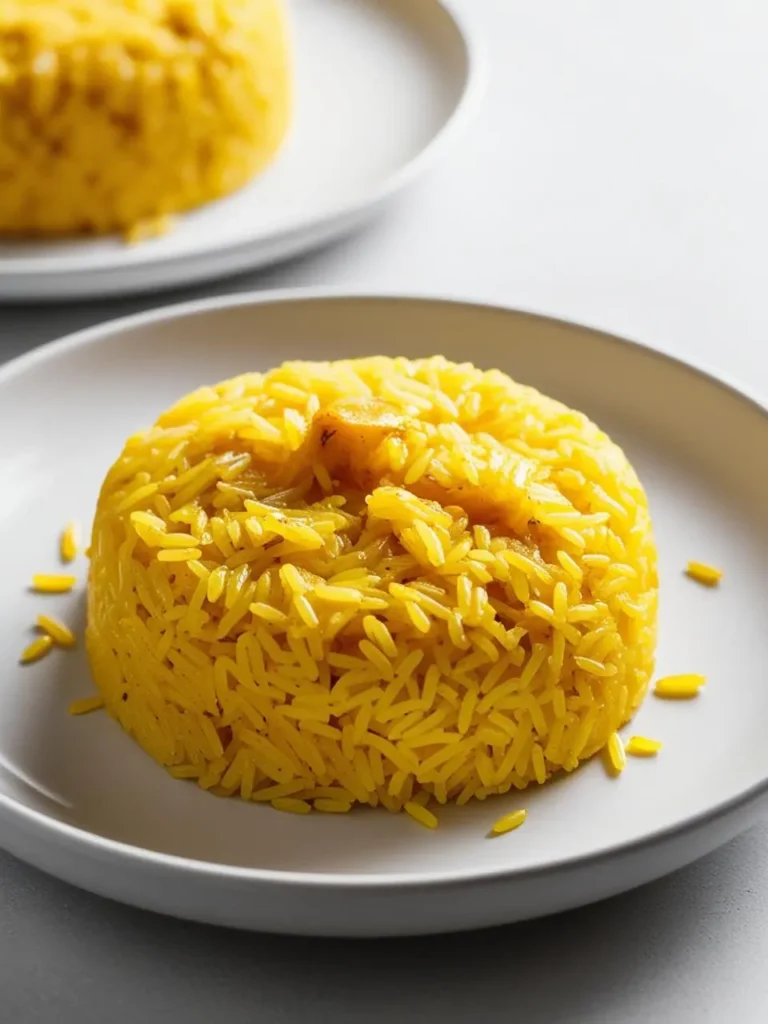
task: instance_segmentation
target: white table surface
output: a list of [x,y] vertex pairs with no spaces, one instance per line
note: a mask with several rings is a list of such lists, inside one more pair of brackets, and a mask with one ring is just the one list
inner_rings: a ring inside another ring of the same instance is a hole
[[[303,261],[190,292],[98,304],[0,309],[0,359],[8,358],[69,331],[129,312],[189,297],[287,285],[334,285],[439,294],[498,301],[603,327],[706,364],[768,396],[768,304],[765,287],[768,167],[768,6],[755,0],[453,0],[484,29],[493,68],[483,114],[451,158],[421,186],[365,232]],[[670,878],[599,905],[553,919],[469,936],[363,944],[242,936],[158,918],[82,894],[0,855],[0,1020],[11,1022],[147,1022],[388,1022],[433,1021],[620,1022],[762,1022],[768,1020],[768,828],[761,825],[718,853]]]

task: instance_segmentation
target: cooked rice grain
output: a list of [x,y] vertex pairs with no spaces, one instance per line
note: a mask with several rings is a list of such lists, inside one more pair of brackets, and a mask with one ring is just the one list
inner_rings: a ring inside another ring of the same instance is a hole
[[427,800],[464,802],[544,782],[599,751],[638,708],[653,671],[657,597],[656,556],[645,493],[622,452],[588,419],[495,371],[485,372],[438,357],[415,361],[379,357],[335,363],[289,363],[267,374],[253,373],[187,394],[148,431],[132,436],[105,480],[98,503],[91,546],[87,643],[93,673],[108,710],[156,761],[204,788],[305,813],[307,808],[340,811],[355,802],[429,815]]
[[654,688],[654,695],[662,698],[673,699],[690,699],[697,696],[701,688],[706,682],[706,676],[695,674],[681,674],[662,678],[657,681]]
[[632,736],[627,743],[625,747],[625,754],[636,757],[654,757],[662,748],[662,742],[643,736]]
[[102,697],[97,696],[77,700],[71,703],[68,710],[70,715],[77,716],[88,714],[94,711],[99,710],[104,707],[104,701]]
[[621,774],[626,765],[626,752],[620,736],[614,732],[609,738],[605,748],[605,762],[609,774],[615,777]]
[[21,655],[20,661],[25,664],[34,662],[39,660],[50,652],[54,645],[54,640],[52,636],[48,635],[44,635],[37,638],[28,645],[24,650]]
[[523,809],[519,809],[503,816],[495,822],[491,829],[492,834],[497,835],[503,835],[520,827],[526,819],[528,813]]
[[60,539],[60,556],[63,562],[67,563],[71,562],[76,558],[78,551],[78,540],[79,532],[76,524],[71,522],[63,529]]
[[723,571],[715,567],[695,561],[692,561],[687,564],[686,573],[689,577],[706,586],[713,587],[718,586],[723,576]]
[[63,623],[53,617],[41,614],[37,618],[36,622],[37,626],[55,642],[60,646],[67,647],[71,647],[75,645],[76,641],[76,637],[72,630]]
[[420,824],[429,829],[435,830],[438,826],[438,819],[436,815],[420,804],[413,801],[407,801],[404,806],[405,812],[412,818]]
[[35,574],[32,580],[32,589],[41,593],[65,593],[71,591],[77,582],[76,577],[70,575],[56,574]]

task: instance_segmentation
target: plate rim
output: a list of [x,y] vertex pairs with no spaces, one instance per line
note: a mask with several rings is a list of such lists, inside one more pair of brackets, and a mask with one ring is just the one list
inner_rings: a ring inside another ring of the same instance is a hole
[[[541,879],[564,872],[596,867],[622,856],[646,850],[704,828],[717,820],[735,814],[768,793],[768,774],[748,787],[706,809],[652,831],[639,838],[616,842],[595,852],[567,855],[540,865],[454,869],[444,872],[336,873],[270,869],[216,863],[150,849],[106,837],[56,819],[0,792],[0,817],[16,820],[44,836],[51,832],[72,851],[82,847],[120,862],[207,878],[308,889],[364,890],[453,888],[470,884]],[[185,317],[242,307],[329,301],[367,301],[462,308],[481,313],[510,314],[587,334],[610,344],[629,348],[637,354],[667,364],[704,380],[750,406],[768,420],[768,400],[744,384],[701,361],[681,357],[647,343],[594,326],[498,302],[420,292],[332,287],[295,287],[246,292],[180,302],[102,322],[50,342],[0,365],[0,391],[20,375],[58,356],[99,343],[127,331]]]
[[[26,258],[0,256],[0,274],[10,282],[23,279],[33,288],[37,279],[47,295],[46,278],[58,275],[74,280],[87,274],[97,274],[100,280],[109,274],[162,268],[227,254],[242,254],[255,245],[273,245],[281,243],[290,254],[304,248],[295,241],[304,234],[311,236],[307,250],[318,237],[322,243],[361,220],[405,189],[438,162],[443,153],[455,142],[477,113],[487,87],[489,74],[487,47],[474,15],[456,9],[453,0],[429,0],[451,23],[465,52],[466,70],[462,90],[454,106],[440,127],[417,153],[363,195],[341,202],[315,216],[294,215],[259,237],[249,236],[226,242],[213,235],[201,245],[188,252],[173,254],[148,252],[141,260],[126,259],[129,248],[99,255],[47,256]],[[150,282],[144,288],[130,288],[132,292],[154,290]]]

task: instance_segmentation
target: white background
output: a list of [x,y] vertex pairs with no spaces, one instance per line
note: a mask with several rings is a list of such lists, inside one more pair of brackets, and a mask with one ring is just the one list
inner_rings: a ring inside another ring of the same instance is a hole
[[[768,397],[768,297],[765,244],[768,210],[768,5],[753,0],[453,0],[483,31],[491,59],[491,81],[482,114],[442,168],[369,229],[323,253],[270,272],[174,295],[101,304],[0,310],[0,358],[6,358],[72,329],[172,299],[260,287],[333,284],[487,299],[573,319],[636,338],[721,371]],[[768,832],[762,825],[706,861],[635,893],[563,917],[476,936],[358,946],[236,936],[151,918],[72,891],[6,859],[0,859],[0,989],[13,1021],[100,1021],[211,1020],[278,1022],[523,1020],[527,1022],[763,1022],[768,1018]]]

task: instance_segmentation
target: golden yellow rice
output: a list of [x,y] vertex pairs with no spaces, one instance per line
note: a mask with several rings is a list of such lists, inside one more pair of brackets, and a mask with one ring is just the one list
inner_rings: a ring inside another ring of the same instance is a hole
[[225,195],[243,186],[272,159],[285,135],[290,113],[290,76],[283,0],[2,0],[0,14],[0,234],[40,235],[126,231],[131,241],[157,232],[171,215]]
[[329,813],[345,813],[351,809],[351,803],[347,801],[335,800],[331,798],[316,798],[313,803],[313,808],[319,811]]
[[723,573],[721,569],[700,562],[692,561],[687,564],[686,572],[689,577],[706,586],[714,587],[718,586],[723,577]]
[[696,697],[707,679],[703,676],[696,674],[682,674],[662,678],[657,681],[654,688],[654,696],[671,699],[688,699]]
[[131,437],[103,483],[94,522],[89,583],[87,645],[94,677],[110,714],[176,777],[194,780],[203,788],[281,807],[378,804],[392,811],[451,801],[459,804],[543,782],[600,751],[641,704],[653,670],[657,601],[656,553],[644,491],[621,450],[587,418],[495,371],[485,372],[438,357],[414,361],[380,358],[332,363],[289,363],[267,374],[253,373],[187,394],[148,430]]
[[613,733],[609,738],[605,748],[605,754],[606,766],[609,772],[613,776],[617,776],[623,771],[626,764],[626,753],[621,738],[617,733]]
[[88,714],[94,711],[99,710],[104,707],[103,697],[97,696],[77,700],[71,703],[68,710],[70,715],[77,716]]
[[79,532],[77,526],[74,522],[70,522],[63,530],[60,539],[60,556],[62,561],[66,563],[72,562],[76,558],[78,551],[78,536]]
[[271,802],[272,807],[283,812],[298,814],[303,815],[311,812],[312,806],[304,800],[286,797],[273,799]]
[[137,222],[124,231],[123,238],[128,245],[137,245],[150,239],[162,237],[171,231],[173,227],[173,218],[167,215],[154,217]]
[[76,641],[75,634],[65,624],[54,618],[48,615],[40,614],[36,620],[38,627],[44,631],[54,642],[63,647],[71,647],[75,645]]
[[32,580],[32,589],[41,593],[65,593],[71,591],[77,581],[75,577],[71,575],[59,574],[35,574]]
[[420,824],[429,829],[435,830],[439,823],[436,815],[420,804],[413,801],[407,801],[404,806],[405,812],[412,818]]
[[22,663],[31,663],[41,659],[51,650],[54,644],[53,638],[49,635],[44,635],[37,638],[28,645],[22,653],[20,659]]
[[498,819],[492,826],[491,831],[493,835],[503,835],[518,828],[525,822],[527,815],[527,811],[523,809],[519,809],[509,813]]
[[627,743],[625,747],[626,754],[637,757],[654,757],[662,748],[662,742],[643,736],[632,736]]

